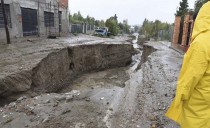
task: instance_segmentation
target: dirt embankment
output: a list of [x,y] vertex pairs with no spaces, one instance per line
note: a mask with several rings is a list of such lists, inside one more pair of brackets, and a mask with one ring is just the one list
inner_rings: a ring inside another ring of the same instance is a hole
[[146,62],[148,60],[148,56],[154,52],[157,51],[157,48],[154,47],[145,43],[145,44],[141,46],[143,46],[143,50],[141,58],[141,61],[138,66],[136,70],[139,70],[141,68],[142,64]]
[[47,92],[55,92],[70,84],[65,84],[72,80],[76,77],[84,73],[103,70],[105,69],[117,67],[125,66],[131,63],[132,59],[132,55],[134,50],[132,45],[126,44],[96,44],[94,45],[88,45],[74,46],[55,50],[49,54],[44,58],[36,65],[30,69],[21,71],[14,74],[9,75],[5,77],[0,77],[0,95],[1,105],[5,101],[9,101],[14,100],[22,95],[31,96],[35,96]]

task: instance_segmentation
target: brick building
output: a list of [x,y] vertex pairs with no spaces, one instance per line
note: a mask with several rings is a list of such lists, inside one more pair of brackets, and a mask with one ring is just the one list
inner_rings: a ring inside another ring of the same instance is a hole
[[[11,38],[15,38],[34,35],[38,35],[42,36],[54,34],[67,33],[69,29],[69,17],[68,0],[4,0],[5,2],[5,7],[8,24],[9,28],[10,36]],[[5,40],[6,36],[5,32],[1,4],[0,2],[0,40]]]
[[185,52],[190,44],[191,39],[191,35],[193,27],[194,22],[193,19],[193,14],[194,13],[190,12],[186,15],[185,16],[183,21],[180,16],[177,16],[175,17],[174,28],[172,43],[172,47],[176,48],[184,52]]

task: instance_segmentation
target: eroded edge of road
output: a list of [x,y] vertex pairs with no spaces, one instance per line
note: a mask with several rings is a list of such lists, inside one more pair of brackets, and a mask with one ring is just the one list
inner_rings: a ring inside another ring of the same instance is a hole
[[47,57],[43,58],[36,66],[31,69],[18,72],[19,73],[12,74],[1,79],[0,80],[0,95],[1,105],[10,101],[16,100],[18,98],[23,95],[30,97],[32,97],[48,92],[55,92],[65,87],[70,85],[64,82],[71,80],[80,75],[84,73],[99,71],[111,68],[122,67],[128,65],[132,62],[132,56],[135,52],[133,46],[129,44],[96,44],[94,45],[85,45],[68,47],[56,50],[48,54]]

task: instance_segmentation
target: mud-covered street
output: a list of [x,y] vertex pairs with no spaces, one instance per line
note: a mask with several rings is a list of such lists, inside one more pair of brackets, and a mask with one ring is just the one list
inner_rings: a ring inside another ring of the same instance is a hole
[[[36,47],[31,46],[26,49],[25,44],[23,48],[18,48],[13,44],[3,50],[15,50],[19,51],[19,57],[7,52],[10,56],[7,60],[1,61],[1,65],[15,59],[21,63],[22,67],[16,65],[16,63],[9,65],[5,64],[5,68],[1,66],[1,104],[3,105],[0,109],[0,127],[5,128],[21,128],[25,127],[36,128],[122,128],[178,128],[177,125],[166,119],[164,115],[175,94],[175,89],[177,78],[181,65],[183,56],[179,53],[169,48],[166,42],[149,42],[142,46],[138,46],[135,41],[126,43],[127,38],[111,39],[100,41],[98,39],[88,38],[83,40],[83,50],[85,50],[85,56],[76,52],[76,53],[92,61],[86,62],[80,66],[76,64],[78,57],[74,55],[74,48],[68,55],[72,53],[73,57],[68,61],[58,63],[65,68],[65,62],[69,66],[65,69],[56,67],[57,60],[54,63],[54,58],[49,55],[58,49],[62,50],[67,42],[60,44],[55,49],[56,43],[52,43],[53,49],[49,48],[48,43],[39,42],[33,43],[38,48],[42,48],[37,45],[41,45],[50,50],[42,50],[36,50],[32,53],[26,53],[30,51]],[[67,73],[55,75],[51,74],[52,79],[46,78],[49,77],[47,72],[52,73],[51,70],[60,71],[66,71]],[[109,44],[109,56],[112,55],[104,60],[108,53],[104,52],[105,49],[99,45],[103,46],[104,42]],[[18,89],[16,90],[4,88],[6,83],[11,83]],[[57,52],[55,55],[62,54],[60,61],[65,60],[65,51],[63,52]],[[44,72],[34,73],[34,67],[36,70],[47,68]],[[42,53],[44,57],[37,59],[31,59]],[[31,80],[28,75],[22,72],[29,72],[32,71]],[[130,43],[134,49],[132,50],[125,45]],[[115,51],[119,48],[128,52],[123,52]],[[94,60],[90,56],[96,55],[96,53],[102,57],[96,56]],[[100,53],[94,47],[104,50]],[[98,45],[95,46],[87,40],[94,42]],[[19,59],[26,59],[28,56],[27,61],[19,61]],[[85,44],[92,44],[86,49]],[[89,55],[90,50],[96,51]],[[1,53],[1,56],[6,56],[6,53]],[[74,44],[80,41],[77,38]],[[29,66],[27,62],[34,64]],[[108,64],[102,61],[111,62]],[[118,57],[118,61],[113,61]],[[117,48],[114,44],[118,43]],[[16,83],[10,82],[14,80]],[[62,81],[60,83],[59,77]],[[102,55],[106,53],[106,56]],[[42,84],[46,86],[44,88]],[[59,38],[57,41],[60,42]],[[53,78],[57,76],[58,78]],[[57,89],[52,89],[52,87]]]

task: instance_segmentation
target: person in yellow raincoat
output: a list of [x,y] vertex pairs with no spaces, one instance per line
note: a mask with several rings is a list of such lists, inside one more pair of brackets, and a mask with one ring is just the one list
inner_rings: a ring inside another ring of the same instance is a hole
[[183,128],[210,128],[210,2],[203,5],[199,12],[194,25],[191,44],[187,52],[184,57],[182,68],[180,74],[177,85],[176,95],[171,105],[166,114],[167,117],[173,120],[179,124]]

